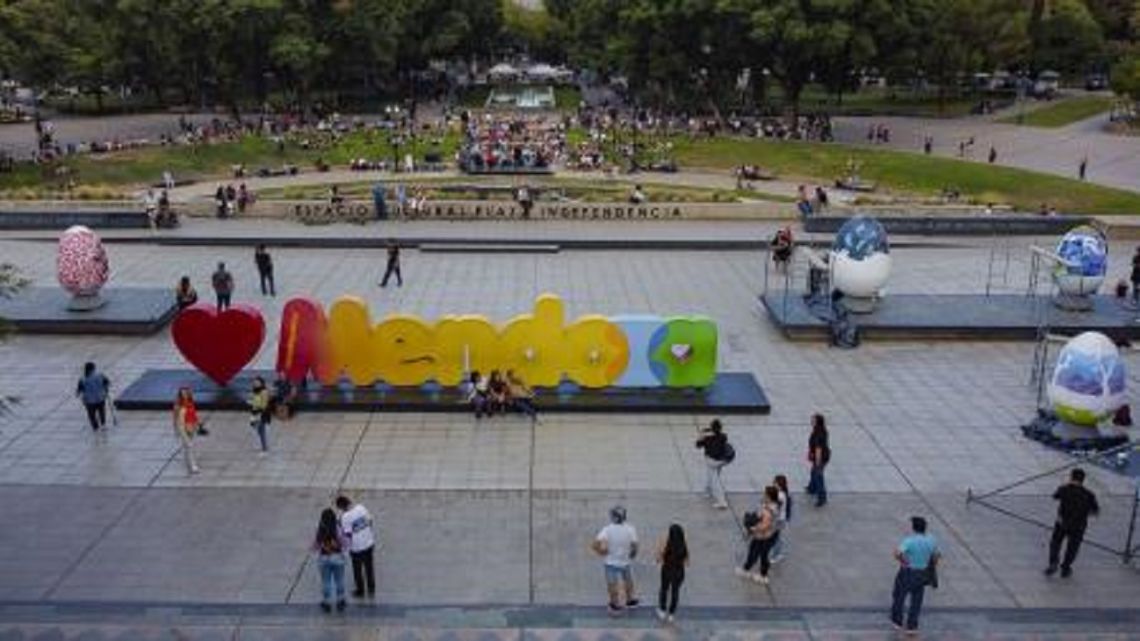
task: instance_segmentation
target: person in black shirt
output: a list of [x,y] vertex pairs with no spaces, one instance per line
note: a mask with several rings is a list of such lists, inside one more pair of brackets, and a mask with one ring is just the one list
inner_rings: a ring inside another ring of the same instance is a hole
[[724,484],[720,477],[722,468],[728,463],[728,442],[720,421],[714,418],[707,429],[699,432],[700,437],[696,442],[696,447],[704,450],[705,461],[707,473],[706,478],[705,494],[714,501],[714,506],[718,509],[727,509]]
[[387,263],[386,270],[382,278],[380,286],[385,288],[389,279],[393,274],[396,276],[398,286],[402,287],[402,277],[400,267],[400,250],[398,244],[393,240],[389,240],[387,247]]
[[1069,483],[1061,486],[1055,491],[1053,498],[1059,502],[1058,515],[1053,530],[1049,548],[1049,564],[1045,571],[1045,576],[1051,576],[1057,571],[1061,544],[1067,539],[1064,558],[1060,566],[1062,578],[1067,578],[1072,574],[1071,566],[1076,557],[1088,523],[1088,516],[1099,514],[1099,507],[1095,495],[1083,486],[1085,472],[1080,467],[1071,471]]
[[824,417],[820,414],[814,414],[811,421],[812,427],[808,447],[808,460],[810,464],[810,478],[809,485],[805,488],[806,494],[816,497],[816,507],[821,507],[827,503],[827,495],[824,474],[824,469],[829,462],[831,453],[829,446],[828,433]]
[[1132,265],[1130,279],[1132,286],[1132,296],[1134,304],[1140,302],[1140,247],[1137,247],[1136,251],[1132,259]]
[[275,288],[272,259],[264,244],[259,244],[255,251],[255,261],[260,280],[260,286],[263,295],[275,296]]

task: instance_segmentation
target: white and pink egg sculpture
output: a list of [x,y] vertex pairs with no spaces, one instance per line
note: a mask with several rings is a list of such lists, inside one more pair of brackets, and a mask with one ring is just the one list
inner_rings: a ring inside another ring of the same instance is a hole
[[97,308],[103,304],[103,300],[99,295],[100,290],[109,278],[109,264],[107,254],[99,236],[86,226],[76,225],[65,230],[59,240],[57,260],[57,277],[61,286],[74,296],[68,308],[74,310],[87,310]]

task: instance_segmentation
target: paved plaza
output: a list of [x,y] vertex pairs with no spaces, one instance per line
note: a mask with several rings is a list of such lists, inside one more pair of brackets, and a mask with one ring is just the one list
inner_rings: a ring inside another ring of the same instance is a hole
[[[764,257],[755,251],[565,251],[555,254],[405,254],[403,287],[379,289],[382,250],[274,248],[278,298],[259,296],[251,248],[168,247],[139,242],[108,244],[113,275],[109,286],[169,286],[188,273],[204,300],[213,300],[207,279],[219,259],[231,266],[237,282],[235,301],[260,306],[270,331],[252,366],[273,367],[282,305],[300,293],[327,304],[344,293],[364,297],[376,318],[398,310],[432,319],[444,314],[481,313],[499,321],[530,309],[536,294],[562,295],[570,316],[588,313],[708,314],[719,324],[721,370],[754,372],[772,402],[771,416],[729,418],[725,425],[738,454],[725,476],[734,510],[715,511],[699,496],[704,472],[693,434],[712,417],[644,415],[548,416],[536,426],[514,416],[477,422],[466,415],[308,414],[271,426],[271,454],[260,459],[244,413],[205,415],[211,435],[198,440],[201,475],[188,478],[178,456],[168,412],[121,412],[106,442],[93,440],[73,388],[83,361],[94,360],[121,390],[149,367],[184,367],[166,330],[150,337],[14,336],[0,347],[0,390],[23,398],[0,429],[0,641],[163,638],[238,638],[358,638],[427,639],[423,625],[453,627],[455,640],[649,641],[675,632],[648,632],[651,614],[605,621],[602,570],[586,547],[614,503],[624,503],[644,542],[652,542],[674,521],[685,525],[693,560],[682,595],[682,636],[720,639],[888,638],[885,613],[895,568],[891,553],[913,514],[925,514],[945,552],[941,588],[927,594],[929,638],[1136,638],[1140,576],[1111,553],[1086,544],[1070,580],[1044,579],[1047,531],[965,501],[967,490],[986,491],[1061,467],[1071,460],[1021,437],[1018,427],[1034,414],[1035,392],[1028,384],[1033,343],[872,342],[850,351],[784,340],[759,309]],[[376,606],[350,608],[350,617],[326,629],[317,609],[318,581],[308,547],[320,509],[343,490],[377,513],[381,539]],[[796,502],[785,561],[774,568],[770,587],[741,582],[731,572],[744,550],[735,516],[756,505],[758,493],[776,473],[788,473]],[[898,238],[891,292],[982,292],[992,240],[955,239],[940,246],[909,247]],[[1088,485],[1101,496],[1102,515],[1091,524],[1088,539],[1116,549],[1122,548],[1134,490],[1128,479],[1094,468]],[[803,494],[808,417],[815,411],[827,415],[835,454],[827,472],[831,503],[817,510]],[[272,234],[431,235],[444,228],[471,236],[506,232],[508,223],[421,223],[316,229],[275,222]],[[53,244],[0,238],[0,257],[18,265],[39,285],[55,282]],[[993,499],[1000,506],[1048,523],[1061,471]],[[1032,239],[1016,239],[994,291],[1024,293]],[[536,223],[523,227],[535,235],[589,234],[585,223]],[[647,601],[657,586],[655,567],[643,557],[633,571]],[[767,233],[762,224],[699,227],[710,236]],[[1110,282],[1125,274],[1131,247],[1113,244]],[[192,221],[178,233],[211,235],[230,223]],[[694,235],[695,224],[677,224],[644,233]],[[252,237],[256,230],[236,220],[225,231]],[[566,637],[539,629],[585,629]],[[640,233],[614,222],[608,233]]]

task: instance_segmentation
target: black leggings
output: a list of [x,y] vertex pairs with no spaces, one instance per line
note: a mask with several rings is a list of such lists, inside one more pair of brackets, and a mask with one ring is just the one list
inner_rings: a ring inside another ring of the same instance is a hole
[[106,425],[105,408],[105,402],[93,404],[85,404],[87,414],[92,430],[97,431]]
[[777,532],[767,539],[753,539],[750,541],[747,558],[743,568],[746,571],[750,570],[755,564],[758,559],[760,562],[760,575],[767,577],[770,567],[770,553],[780,534]]
[[[676,612],[679,596],[679,591],[685,577],[684,567],[672,568],[662,564],[658,604],[660,610],[673,614]],[[669,597],[668,609],[666,608],[667,596]]]

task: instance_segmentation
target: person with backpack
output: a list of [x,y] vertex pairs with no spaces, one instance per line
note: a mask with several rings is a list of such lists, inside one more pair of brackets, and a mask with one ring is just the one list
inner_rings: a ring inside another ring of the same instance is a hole
[[250,425],[255,431],[259,439],[261,449],[258,456],[264,456],[268,453],[267,430],[272,417],[271,398],[265,382],[261,376],[256,376],[253,380],[251,394],[248,403],[250,410]]
[[723,431],[723,427],[719,419],[714,419],[710,423],[708,428],[699,432],[700,437],[696,442],[696,447],[704,451],[706,470],[706,479],[705,494],[710,498],[717,509],[726,509],[728,506],[725,494],[725,489],[721,474],[723,467],[734,460],[735,452]]
[[[764,493],[762,503],[758,512],[745,513],[743,524],[750,538],[747,556],[744,566],[735,568],[736,575],[765,585],[769,584],[770,552],[780,536],[776,525],[777,515],[780,509],[778,490],[775,486],[766,486]],[[759,572],[751,571],[759,560]]]
[[345,559],[344,552],[350,545],[341,528],[335,512],[332,508],[325,508],[321,513],[312,548],[317,555],[317,565],[322,587],[322,600],[320,604],[321,609],[327,613],[332,611],[334,595],[336,609],[341,612],[346,608],[345,587]]
[[893,589],[890,619],[896,630],[902,630],[904,625],[903,615],[904,605],[909,596],[909,602],[906,615],[905,627],[908,634],[916,634],[926,585],[937,588],[937,580],[934,571],[940,557],[940,553],[935,538],[927,533],[927,523],[924,517],[916,516],[911,518],[912,534],[904,538],[893,554],[899,565]]
[[96,365],[92,362],[87,362],[84,366],[83,375],[78,382],[75,395],[82,400],[92,430],[95,435],[106,434],[106,402],[109,394],[110,382],[106,376],[97,370]]
[[685,569],[689,561],[689,554],[684,531],[681,525],[674,523],[669,526],[668,534],[657,543],[656,558],[661,567],[660,583],[657,614],[659,620],[669,623],[674,622],[679,596],[680,587],[685,577]]
[[781,507],[777,514],[776,528],[779,535],[772,547],[771,554],[771,563],[775,564],[783,560],[787,536],[787,527],[792,515],[792,497],[788,487],[787,477],[781,474],[774,477],[773,483],[777,488],[779,501]]
[[811,433],[809,438],[807,459],[810,465],[810,478],[809,483],[805,490],[808,495],[816,497],[816,507],[823,507],[827,501],[827,494],[824,473],[824,469],[830,460],[831,454],[828,433],[824,416],[820,414],[813,414],[811,421]]

